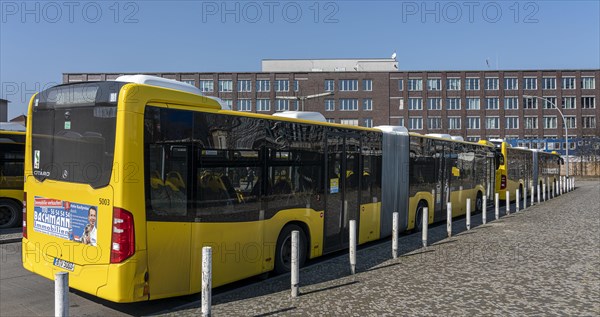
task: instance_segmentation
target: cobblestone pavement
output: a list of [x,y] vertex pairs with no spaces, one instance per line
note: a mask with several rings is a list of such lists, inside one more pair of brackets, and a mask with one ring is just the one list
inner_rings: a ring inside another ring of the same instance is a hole
[[[309,266],[301,270],[301,297],[290,299],[289,274],[213,296],[213,316],[440,316],[490,315],[505,316],[600,316],[600,181],[582,181],[577,184],[578,190],[505,217],[503,207],[500,220],[494,220],[493,206],[487,210],[488,224],[481,225],[481,215],[473,215],[470,232],[466,230],[464,219],[453,222],[453,236],[447,239],[445,224],[430,229],[430,246],[422,250],[420,233],[401,237],[401,256],[395,260],[391,258],[391,240],[358,250],[358,274],[349,276],[348,255],[341,256]],[[172,316],[200,316],[199,303],[194,303],[166,314]]]

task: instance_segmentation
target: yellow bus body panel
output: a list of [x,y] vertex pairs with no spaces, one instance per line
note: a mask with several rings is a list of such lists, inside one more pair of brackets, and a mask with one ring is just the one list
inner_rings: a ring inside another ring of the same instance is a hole
[[380,238],[380,218],[381,202],[371,203],[361,205],[360,211],[359,232],[359,238],[358,243],[361,244],[371,241],[376,240]]

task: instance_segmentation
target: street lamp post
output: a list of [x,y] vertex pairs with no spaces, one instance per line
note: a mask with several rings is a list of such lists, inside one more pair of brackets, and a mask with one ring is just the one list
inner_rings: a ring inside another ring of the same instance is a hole
[[320,97],[334,95],[334,92],[324,92],[326,93],[321,93],[312,95],[302,96],[278,96],[274,97],[277,99],[292,100],[300,100],[301,102],[301,111],[304,111],[304,106],[305,100],[310,99],[318,98]]
[[566,155],[566,174],[567,180],[569,177],[569,148],[568,129],[568,125],[562,112],[557,105],[548,99],[543,97],[528,95],[523,95],[524,98],[536,98],[542,100],[551,104],[559,113],[563,121],[563,122],[565,129],[565,133]]

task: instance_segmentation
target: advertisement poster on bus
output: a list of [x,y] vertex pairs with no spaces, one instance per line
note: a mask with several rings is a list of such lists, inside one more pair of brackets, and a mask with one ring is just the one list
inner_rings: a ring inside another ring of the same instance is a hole
[[36,196],[34,203],[34,231],[39,232],[60,238],[94,246],[97,246],[97,206],[41,197]]

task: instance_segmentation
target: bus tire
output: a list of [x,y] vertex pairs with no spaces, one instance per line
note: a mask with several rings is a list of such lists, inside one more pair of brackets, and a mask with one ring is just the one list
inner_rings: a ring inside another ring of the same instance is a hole
[[302,268],[307,256],[307,239],[303,229],[299,226],[295,224],[289,224],[284,227],[280,233],[277,242],[275,257],[274,270],[277,275],[291,271],[291,249],[292,231],[299,231],[299,264]]
[[21,221],[22,215],[22,206],[18,202],[8,199],[0,199],[0,227],[1,229],[14,227],[18,226]]
[[415,224],[413,230],[414,233],[419,232],[422,230],[422,226],[423,208],[428,207],[428,203],[424,200],[420,200],[417,206],[415,213]]
[[478,191],[476,198],[475,205],[475,212],[477,213],[482,212],[483,208],[483,195],[481,191]]

